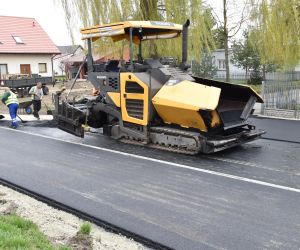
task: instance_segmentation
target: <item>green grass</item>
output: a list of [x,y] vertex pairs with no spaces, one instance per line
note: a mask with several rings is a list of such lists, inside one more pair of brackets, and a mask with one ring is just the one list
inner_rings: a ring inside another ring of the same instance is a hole
[[91,224],[87,222],[84,223],[80,226],[79,233],[86,235],[89,235],[91,232]]
[[55,76],[55,80],[60,81],[66,81],[66,76]]
[[62,246],[58,248],[54,247],[44,234],[41,233],[36,225],[32,222],[24,219],[14,214],[9,215],[0,215],[0,249],[7,250],[29,250],[34,249],[53,250],[57,249],[64,250],[71,249],[66,246]]
[[242,80],[232,79],[231,78],[230,83],[238,84],[242,84],[247,85],[247,80]]

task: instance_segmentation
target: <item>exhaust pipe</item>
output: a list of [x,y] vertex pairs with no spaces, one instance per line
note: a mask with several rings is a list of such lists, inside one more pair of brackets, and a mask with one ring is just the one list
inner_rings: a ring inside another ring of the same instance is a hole
[[183,24],[182,39],[182,58],[181,67],[184,71],[185,70],[190,67],[187,65],[188,47],[188,28],[190,24],[190,20],[189,19]]

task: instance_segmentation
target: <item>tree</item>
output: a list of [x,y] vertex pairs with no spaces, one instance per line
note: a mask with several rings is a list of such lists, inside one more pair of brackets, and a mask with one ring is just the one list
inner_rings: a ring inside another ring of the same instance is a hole
[[225,47],[224,29],[224,28],[225,27],[221,26],[216,28],[212,30],[213,34],[213,37],[215,44],[216,49],[224,49]]
[[249,41],[248,34],[248,32],[245,32],[244,35],[245,39],[242,41],[234,41],[232,48],[233,51],[232,60],[231,60],[234,65],[240,68],[243,68],[246,72],[246,76],[248,76],[248,71],[252,69],[253,69],[255,63],[254,62],[257,58],[258,52],[257,54],[255,49],[254,49]]
[[225,53],[226,80],[228,83],[230,80],[229,57],[229,43],[241,29],[243,24],[248,20],[247,10],[248,4],[246,0],[241,1],[229,0],[222,0],[222,18],[219,18],[217,14],[215,14],[215,18],[217,21],[218,38],[221,42],[224,47]]
[[58,68],[59,68],[61,72],[61,76],[63,76],[65,71],[65,63],[62,61],[61,61],[58,66]]
[[258,49],[257,44],[250,39],[253,34],[256,35],[256,30],[249,30],[244,32],[244,41],[235,41],[232,47],[233,51],[232,63],[238,67],[243,68],[246,72],[246,77],[251,70],[250,80],[256,82],[256,83],[262,79],[265,79],[265,73],[275,71],[277,65],[270,61],[262,63],[261,57]]
[[217,68],[215,65],[215,59],[209,51],[205,50],[204,51],[200,61],[200,65],[197,61],[193,61],[192,64],[192,70],[195,75],[206,78],[212,78],[216,75],[217,69]]
[[297,64],[300,58],[300,5],[299,0],[252,0],[252,19],[257,31],[253,38],[257,43],[260,55],[263,63],[269,60],[281,65],[284,65],[285,68],[289,68]]
[[[199,58],[201,51],[204,47],[208,48],[212,47],[214,43],[212,35],[212,25],[207,10],[208,8],[203,5],[202,0],[122,0],[118,1],[112,0],[55,0],[59,1],[66,14],[68,28],[72,34],[75,28],[78,33],[79,26],[89,26],[114,22],[128,20],[155,20],[166,21],[183,24],[187,19],[191,19],[189,38],[189,54],[195,58]],[[160,55],[167,55],[179,59],[181,55],[181,41],[179,37],[178,39],[155,41],[156,46],[153,46],[153,42],[149,41],[144,42],[143,52],[146,57],[153,54]],[[111,39],[102,39],[97,44],[97,52],[106,54],[108,50],[113,51],[119,51],[121,55],[125,43],[112,43]]]

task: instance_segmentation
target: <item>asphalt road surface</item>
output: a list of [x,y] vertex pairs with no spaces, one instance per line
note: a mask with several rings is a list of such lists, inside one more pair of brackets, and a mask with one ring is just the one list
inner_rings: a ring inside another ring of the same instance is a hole
[[[120,143],[103,136],[88,134],[84,140],[74,137],[54,128],[25,126],[20,128],[21,132],[0,128],[0,171],[0,177],[92,215],[174,249],[300,249],[300,144],[262,139],[227,151],[212,155],[185,156],[137,146]],[[37,136],[32,133],[38,134],[56,139]]]
[[277,119],[262,117],[253,117],[248,120],[257,126],[256,127],[264,130],[268,132],[263,136],[263,138],[279,140],[287,141],[296,142],[300,143],[300,121],[298,120],[291,120]]

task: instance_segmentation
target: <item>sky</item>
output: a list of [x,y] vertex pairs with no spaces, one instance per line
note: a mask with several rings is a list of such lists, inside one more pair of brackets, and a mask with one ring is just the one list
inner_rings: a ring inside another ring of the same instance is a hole
[[[59,46],[72,44],[66,24],[64,12],[59,4],[59,0],[0,0],[0,15],[8,16],[12,16],[27,17],[35,18],[47,33],[55,44]],[[222,4],[222,0],[206,0],[206,2],[212,6],[217,14],[221,14]],[[80,38],[80,34],[78,29],[78,33],[75,34],[75,44],[83,44]],[[238,2],[243,0],[235,0]]]
[[[61,7],[53,0],[0,0],[0,15],[7,16],[11,16],[28,17],[35,18],[39,24],[40,24],[56,45],[68,45],[72,44],[67,28],[65,21],[64,13]],[[76,38],[76,43],[81,42],[79,32]]]

